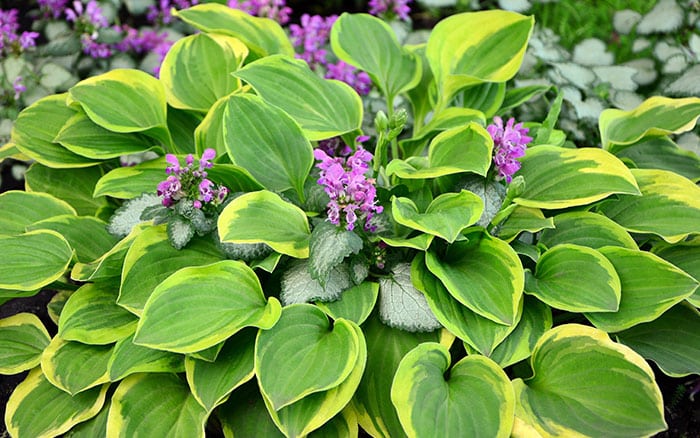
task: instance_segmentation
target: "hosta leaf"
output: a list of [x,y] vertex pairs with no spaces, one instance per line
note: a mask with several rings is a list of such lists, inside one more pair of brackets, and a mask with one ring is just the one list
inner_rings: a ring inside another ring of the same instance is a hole
[[700,188],[689,180],[681,176],[669,171],[641,169],[633,169],[632,172],[640,188],[642,196],[621,196],[616,200],[612,200],[603,204],[600,208],[601,212],[631,232],[655,234],[672,243],[678,242],[691,233],[700,233]]
[[282,438],[285,436],[277,427],[270,416],[260,393],[256,382],[251,381],[234,390],[228,400],[217,409],[216,414],[221,423],[225,438],[231,438],[235,436],[250,437]]
[[526,291],[552,307],[563,310],[580,313],[585,312],[614,312],[618,310],[621,298],[621,281],[612,263],[599,251],[583,246],[572,244],[561,244],[553,247],[542,254],[537,263],[534,274],[526,274]]
[[531,425],[543,436],[648,436],[665,429],[661,394],[654,380],[654,375],[648,364],[637,354],[628,347],[612,342],[606,333],[591,327],[568,323],[548,331],[539,341],[533,352],[531,360],[534,376],[528,380],[514,379],[513,384],[516,396],[516,415]]
[[522,315],[520,320],[514,330],[495,349],[489,357],[496,362],[503,368],[516,363],[529,357],[538,341],[544,333],[551,329],[553,324],[552,312],[551,308],[534,298],[528,296],[524,296],[524,301]]
[[263,393],[275,411],[302,399],[307,395],[334,388],[341,384],[351,373],[355,367],[360,356],[361,342],[352,322],[338,318],[331,328],[327,317],[321,310],[310,304],[296,304],[284,308],[277,324],[269,330],[259,332],[255,350],[255,370]]
[[525,157],[521,159],[522,166],[518,174],[523,176],[525,180],[524,192],[514,199],[515,203],[528,207],[552,209],[583,205],[602,199],[614,193],[634,195],[638,195],[639,191],[635,179],[630,171],[619,159],[604,150],[591,148],[571,149],[545,145],[527,149]]
[[549,91],[553,87],[549,85],[529,85],[521,87],[506,90],[505,96],[499,111],[504,112],[509,109],[517,107],[528,101],[533,100],[539,96]]
[[321,285],[324,285],[329,276],[332,269],[340,263],[348,256],[352,254],[356,254],[362,249],[363,243],[361,238],[355,233],[333,224],[324,221],[316,226],[311,234],[310,241],[310,255],[308,263],[309,272],[314,280],[319,281]]
[[431,310],[425,296],[412,284],[411,265],[407,263],[397,264],[392,269],[392,277],[380,278],[379,305],[379,314],[382,321],[392,327],[412,332],[424,332],[436,330],[441,327],[440,321]]
[[28,192],[43,192],[51,195],[66,202],[81,216],[98,216],[105,219],[100,213],[108,206],[107,199],[103,196],[92,197],[96,183],[103,176],[103,170],[99,167],[91,167],[76,169],[53,169],[38,163],[33,163],[25,173],[25,187]]
[[107,424],[109,409],[111,405],[111,401],[107,400],[97,415],[86,421],[79,423],[68,431],[63,437],[68,438],[93,438],[97,436],[106,436]]
[[338,299],[343,291],[353,286],[353,282],[348,264],[340,264],[331,269],[327,278],[323,285],[312,277],[310,272],[308,260],[300,260],[292,263],[283,275],[281,284],[280,299],[285,306],[290,304],[316,301],[334,301]]
[[619,341],[628,346],[645,358],[653,361],[668,375],[679,377],[700,372],[700,314],[697,309],[685,304],[679,304],[670,309],[654,321],[638,325],[628,330],[619,333],[615,336]]
[[379,289],[379,284],[374,282],[365,281],[344,291],[337,301],[329,302],[319,302],[315,304],[334,319],[343,318],[354,322],[359,325],[363,323],[370,315],[374,307],[377,300]]
[[103,345],[113,343],[133,333],[136,327],[137,318],[116,303],[117,291],[113,289],[93,283],[87,283],[74,292],[64,305],[59,320],[59,336],[65,340],[81,342],[87,344]]
[[226,400],[231,391],[252,378],[254,374],[254,352],[257,330],[250,328],[246,328],[227,340],[213,363],[193,358],[188,356],[185,361],[185,367],[188,384],[194,396],[200,404],[209,412]]
[[463,229],[475,223],[481,217],[483,210],[483,202],[480,197],[466,190],[462,190],[458,193],[445,193],[440,195],[433,200],[424,212],[419,212],[414,202],[408,198],[392,198],[392,214],[395,220],[400,224],[413,229],[441,237],[451,243],[457,239]]
[[278,53],[294,56],[294,48],[280,25],[275,21],[270,19],[255,17],[240,10],[229,8],[222,4],[207,3],[176,11],[174,15],[198,29],[208,33],[214,33],[232,36],[241,40],[256,56],[261,57]]
[[39,193],[20,191],[6,191],[0,195],[0,209],[3,213],[0,216],[0,234],[5,235],[15,235],[25,233],[26,227],[40,221],[57,216],[66,215],[76,215],[75,211],[69,204],[46,193]]
[[137,197],[146,192],[155,192],[158,184],[166,178],[165,169],[167,165],[164,157],[162,157],[132,166],[115,168],[107,173],[96,183],[93,196],[109,196],[121,199],[129,199]]
[[45,97],[35,102],[20,113],[12,128],[11,138],[14,145],[21,153],[43,165],[53,168],[77,168],[97,165],[99,162],[74,153],[54,141],[55,137],[70,118],[77,112],[66,105],[67,94],[64,93]]
[[[402,48],[398,41],[395,33],[391,27],[379,18],[366,14],[355,14],[343,13],[335,22],[331,30],[330,39],[333,52],[342,60],[368,73],[386,96],[394,97],[416,86],[420,79],[421,68],[419,58]],[[367,45],[366,41],[373,41],[372,45]]]
[[305,62],[285,56],[276,55],[261,59],[247,65],[234,74],[249,83],[263,99],[287,113],[299,124],[309,140],[319,140],[333,137],[359,129],[362,123],[363,109],[360,97],[350,86],[342,82],[323,79],[310,69]]
[[[228,103],[229,96],[221,98],[214,103],[194,131],[194,138],[196,151],[199,156],[208,148],[214,149],[217,153],[216,156],[220,158],[227,153],[224,141],[224,113]],[[234,192],[239,190],[233,189]]]
[[207,170],[209,179],[228,188],[230,192],[251,192],[265,189],[258,181],[257,182],[247,170],[239,166],[228,164],[219,163],[214,167]]
[[374,437],[393,438],[400,438],[405,436],[397,414],[392,404],[390,395],[392,382],[399,363],[406,353],[423,342],[435,342],[439,340],[440,332],[436,331],[428,333],[412,333],[392,328],[381,323],[376,315],[369,318],[362,327],[367,343],[367,367],[353,399],[352,405],[356,412],[360,426]]
[[164,85],[157,79],[143,71],[132,69],[115,69],[97,76],[93,76],[78,83],[69,90],[69,98],[79,103],[92,121],[101,126],[111,131],[124,133],[135,132],[142,132],[162,141],[168,146],[171,141],[169,132],[167,128],[167,107]]
[[457,242],[450,246],[445,256],[439,256],[431,251],[426,253],[426,265],[433,274],[438,277],[453,297],[476,313],[495,322],[509,326],[515,323],[524,286],[524,275],[521,261],[513,249],[502,240],[475,233],[468,235],[470,240],[466,242]]
[[682,149],[667,137],[653,137],[646,138],[635,144],[615,152],[615,155],[622,159],[629,160],[633,163],[635,168],[650,169],[656,169],[672,171],[695,182],[700,181],[700,158],[696,153]]
[[505,82],[514,76],[520,67],[534,23],[534,17],[527,17],[507,11],[482,11],[478,12],[455,14],[439,22],[432,31],[427,44],[426,55],[436,79],[439,98],[438,108],[446,107],[456,92],[469,85],[487,82]]
[[266,301],[257,277],[254,272],[242,262],[226,260],[208,265],[197,267],[186,267],[169,276],[156,287],[146,303],[133,340],[136,344],[153,348],[182,353],[196,352],[212,346],[226,339],[247,325],[267,329],[274,325],[280,315],[281,307],[278,301],[273,297]]
[[218,222],[219,237],[223,242],[244,243],[265,243],[278,252],[298,258],[307,258],[309,254],[309,245],[310,231],[307,217],[301,209],[290,203],[285,201],[274,193],[267,191],[260,191],[245,194],[240,196],[227,205],[219,217]]
[[505,96],[506,86],[504,82],[487,82],[469,86],[458,93],[456,100],[462,106],[480,111],[484,114],[486,118],[490,118],[494,116],[501,106]]
[[356,416],[353,410],[346,408],[326,423],[319,429],[313,431],[309,436],[309,438],[350,438],[357,437],[359,433],[359,430]]
[[631,250],[617,247],[600,248],[600,252],[612,263],[620,278],[622,287],[620,306],[618,311],[613,313],[587,313],[586,317],[597,327],[608,332],[614,332],[624,330],[644,322],[652,321],[673,306],[691,295],[698,286],[698,281],[676,267],[657,256],[648,252]]
[[655,96],[646,100],[634,110],[626,111],[615,109],[607,109],[600,114],[599,125],[603,148],[614,151],[618,145],[628,145],[636,142],[646,136],[659,136],[673,133],[678,134],[691,130],[695,125],[700,114],[700,98],[695,97],[674,99],[660,96]]
[[381,240],[389,246],[394,247],[403,247],[417,249],[423,251],[427,250],[432,242],[435,236],[428,234],[421,233],[411,238],[400,238],[380,237]]
[[76,259],[81,262],[88,262],[98,258],[114,246],[118,240],[107,232],[106,227],[106,223],[94,217],[86,216],[81,217],[70,215],[65,215],[57,216],[40,221],[28,226],[26,231],[42,230],[51,230],[61,234],[75,251]]
[[350,327],[354,330],[359,344],[357,360],[351,372],[345,380],[337,386],[326,391],[313,393],[290,405],[284,407],[275,412],[270,401],[262,392],[268,410],[278,428],[284,432],[286,436],[305,436],[310,432],[317,429],[331,420],[350,402],[362,378],[366,363],[366,346],[364,336],[361,329],[356,325],[350,323]]
[[[686,244],[680,244],[664,246],[652,250],[655,254],[668,261],[700,281],[700,240],[697,239]],[[700,307],[700,290],[696,289],[695,293],[687,300],[697,307]]]
[[108,363],[112,353],[113,345],[89,345],[71,341],[67,341],[57,336],[55,336],[42,354],[41,367],[46,378],[55,386],[73,395],[102,384],[109,382]]
[[[239,39],[224,35],[213,33],[200,33],[181,38],[170,49],[163,60],[160,70],[160,79],[165,87],[168,104],[176,108],[196,111],[207,112],[217,100],[231,93],[240,87],[240,81],[229,74],[241,66],[248,53],[248,49]],[[194,78],[199,86],[191,86]]]
[[31,313],[20,313],[0,320],[0,374],[14,374],[31,369],[39,365],[42,352],[50,342],[50,337],[46,329],[37,316]]
[[62,277],[71,263],[74,252],[66,240],[58,233],[48,230],[38,230],[15,236],[0,236],[0,254],[4,254],[8,257],[0,266],[0,289],[9,289],[23,291],[30,291],[39,289]]
[[574,244],[597,249],[606,246],[618,246],[630,249],[637,249],[637,244],[625,229],[605,216],[590,212],[579,211],[564,213],[554,216],[554,229],[544,229],[538,242],[546,247],[551,248],[560,244]]
[[399,145],[404,152],[403,156],[409,156],[420,155],[425,145],[435,137],[439,133],[452,128],[464,127],[470,123],[474,122],[481,126],[485,125],[486,121],[484,114],[480,111],[471,108],[449,107],[437,114],[424,126],[414,135],[411,138],[400,140]]
[[199,405],[185,383],[178,376],[171,374],[137,374],[128,377],[121,382],[113,395],[107,425],[107,437],[131,437],[141,435],[156,437],[172,436],[173,434],[195,438],[205,436],[204,430],[207,414],[204,408]]
[[37,367],[15,388],[6,405],[5,424],[11,436],[23,437],[58,436],[70,430],[74,425],[87,420],[97,415],[104,403],[108,385],[104,385],[100,388],[94,388],[72,396],[51,384]]
[[231,161],[247,170],[259,182],[269,190],[280,192],[293,188],[302,196],[305,180],[314,162],[312,147],[295,121],[282,110],[256,96],[245,94],[239,94],[229,97],[223,116],[224,142]]
[[87,158],[98,160],[104,160],[118,157],[124,155],[139,153],[151,149],[155,144],[154,140],[136,133],[122,133],[110,131],[95,123],[83,112],[77,112],[69,119],[56,136],[54,141],[74,153]]
[[[411,274],[415,287],[423,292],[432,311],[443,326],[460,339],[466,342],[484,356],[490,356],[496,346],[506,338],[515,328],[515,324],[507,326],[494,322],[477,314],[452,297],[440,281],[427,269],[423,256],[419,254],[414,260],[411,269]],[[515,318],[520,319],[520,310]]]
[[510,241],[524,231],[535,233],[544,229],[551,229],[555,228],[552,217],[545,218],[541,210],[517,205],[498,229],[498,237],[507,241]]
[[194,239],[188,247],[180,250],[174,248],[167,237],[164,225],[147,228],[135,238],[124,259],[121,284],[117,303],[133,313],[140,315],[148,299],[159,284],[169,276],[182,268],[206,265],[219,261],[223,258],[221,253],[209,239]]
[[184,371],[184,356],[179,354],[153,349],[137,345],[133,343],[133,334],[116,343],[108,364],[108,370],[110,381],[118,381],[129,375],[137,373],[178,373]]
[[476,175],[468,175],[465,179],[458,184],[459,188],[470,191],[478,196],[482,199],[484,206],[483,212],[477,223],[477,225],[487,228],[499,212],[506,196],[506,190],[502,183],[495,181]]
[[405,431],[409,437],[437,436],[448,437],[476,436],[480,434],[495,437],[510,437],[515,408],[513,389],[505,372],[490,359],[477,355],[465,357],[450,368],[450,354],[448,348],[436,343],[423,343],[405,355],[398,367],[392,384],[391,397]]

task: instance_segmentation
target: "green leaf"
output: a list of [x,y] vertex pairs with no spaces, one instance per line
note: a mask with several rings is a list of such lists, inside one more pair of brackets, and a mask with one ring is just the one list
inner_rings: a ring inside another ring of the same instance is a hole
[[542,436],[649,436],[666,428],[661,394],[655,382],[653,371],[643,359],[628,347],[612,342],[606,333],[591,327],[568,323],[548,331],[539,341],[533,352],[531,362],[534,376],[526,380],[517,379],[513,381],[516,397],[516,416],[524,420]]
[[137,318],[116,303],[117,291],[113,289],[93,283],[87,283],[74,292],[64,305],[58,323],[59,329],[58,333],[61,338],[70,341],[78,341],[86,344],[103,345],[113,343],[133,333],[137,323]]
[[476,436],[509,437],[512,428],[515,408],[515,398],[509,379],[503,370],[490,359],[478,355],[465,357],[450,368],[451,357],[448,348],[436,343],[423,343],[406,354],[399,365],[392,384],[391,397],[404,429],[409,437],[437,436],[444,437]]
[[482,126],[485,125],[486,121],[484,114],[480,111],[471,108],[449,107],[432,117],[429,122],[410,138],[401,140],[399,142],[401,148],[404,152],[403,156],[409,156],[420,155],[425,145],[441,132],[454,128],[463,127],[472,122]]
[[147,228],[135,238],[124,259],[121,283],[117,304],[140,316],[147,301],[157,286],[169,276],[182,268],[206,265],[219,261],[223,258],[221,253],[209,239],[195,238],[188,247],[181,250],[175,249],[169,242],[164,225]]
[[108,251],[117,243],[118,239],[109,234],[106,229],[107,225],[106,223],[94,217],[86,216],[81,217],[70,214],[45,219],[28,226],[26,231],[43,230],[50,230],[61,234],[75,251],[75,255],[77,260],[84,263],[98,258],[103,254]]
[[334,319],[343,318],[354,322],[359,325],[363,323],[370,315],[376,303],[379,291],[379,284],[374,282],[365,281],[344,291],[338,300],[331,302],[320,302],[314,303],[326,313]]
[[180,378],[172,374],[137,374],[128,377],[121,382],[112,397],[112,404],[110,408],[107,426],[107,436],[120,437],[132,437],[140,435],[155,437],[172,436],[173,433],[192,438],[205,436],[204,430],[207,416],[207,412],[197,402],[187,386]]
[[495,322],[509,326],[515,324],[524,285],[524,277],[522,263],[513,249],[505,242],[485,234],[480,236],[477,232],[469,235],[469,241],[455,243],[450,246],[445,256],[439,256],[432,251],[426,252],[426,265],[433,274],[438,277],[453,297],[476,313]]
[[113,349],[112,355],[108,364],[108,370],[110,381],[116,382],[124,378],[129,375],[137,373],[179,373],[185,370],[183,355],[162,351],[140,346],[133,343],[134,333],[116,343]]
[[185,367],[188,385],[197,401],[209,412],[226,400],[231,392],[244,383],[253,378],[254,374],[254,360],[256,329],[246,328],[227,340],[214,362],[209,362],[193,358],[189,356],[185,359]]
[[[240,87],[240,80],[234,77],[230,73],[238,69],[248,55],[248,49],[241,40],[229,36],[213,33],[199,33],[179,39],[170,49],[163,60],[160,70],[160,79],[165,87],[168,104],[176,108],[203,112],[207,112],[217,100],[232,93]],[[193,80],[197,82],[197,86],[193,86]]]
[[251,381],[237,389],[231,394],[228,400],[217,409],[217,416],[221,423],[225,438],[231,438],[235,436],[248,437],[282,438],[285,436],[277,427],[270,416],[258,388],[257,382]]
[[545,229],[554,229],[555,227],[553,220],[550,216],[546,218],[540,209],[520,206],[516,206],[508,216],[506,220],[502,223],[498,229],[498,237],[504,240],[510,241],[515,238],[521,233],[525,231],[532,233],[536,233]]
[[432,242],[435,236],[427,234],[421,233],[414,237],[402,239],[403,238],[393,238],[380,236],[381,241],[392,247],[396,247],[403,248],[401,247],[417,249],[422,251],[426,251]]
[[587,312],[616,312],[620,306],[621,294],[621,281],[613,264],[600,252],[594,249],[574,244],[559,244],[544,252],[538,260],[534,274],[526,274],[526,291],[554,308],[578,313]]
[[94,388],[72,396],[51,384],[37,367],[15,388],[6,405],[5,424],[10,435],[20,437],[58,436],[70,430],[74,425],[87,420],[97,415],[104,403],[107,390],[109,385],[104,385],[100,388]]
[[[416,86],[420,80],[422,69],[420,65],[420,59],[410,52],[402,48],[392,28],[382,20],[369,14],[353,14],[343,13],[335,22],[331,30],[330,39],[332,49],[338,58],[358,68],[367,72],[383,93],[391,99],[396,96]],[[369,46],[366,41],[373,41]]]
[[279,302],[273,297],[266,300],[255,272],[242,262],[226,260],[204,266],[183,268],[168,277],[156,287],[146,303],[138,325],[134,342],[139,345],[173,352],[186,353],[199,351],[218,344],[248,325],[267,329],[274,325],[279,317],[281,309]]
[[352,405],[357,414],[359,425],[373,437],[394,438],[400,438],[405,436],[397,414],[392,404],[390,392],[393,379],[400,362],[404,355],[422,342],[434,342],[439,340],[440,332],[436,331],[428,333],[412,333],[392,328],[381,323],[376,315],[371,317],[364,323],[362,328],[367,342],[367,367],[353,399]]
[[73,427],[63,436],[66,438],[93,438],[97,436],[106,436],[107,425],[109,409],[111,405],[111,401],[108,400],[103,406],[97,415],[86,421],[80,423]]
[[654,169],[665,170],[674,172],[695,182],[700,181],[700,158],[696,153],[682,149],[667,137],[652,137],[650,138],[645,138],[639,142],[614,152],[617,157],[632,163],[633,167],[645,169]]
[[334,388],[341,384],[351,373],[359,360],[361,343],[351,321],[337,319],[331,328],[327,317],[320,309],[308,304],[296,304],[284,308],[278,322],[269,330],[260,332],[257,339],[255,351],[255,370],[262,392],[269,400],[275,412],[301,399],[308,395]]
[[363,248],[363,240],[355,233],[333,224],[324,221],[316,226],[311,234],[310,241],[310,255],[308,263],[309,272],[312,278],[318,281],[323,286],[329,277],[332,269],[339,264],[348,256],[352,254],[356,254]]
[[504,82],[486,82],[469,86],[458,93],[455,100],[460,106],[481,111],[487,119],[493,117],[502,105],[505,96],[506,86]]
[[323,286],[319,281],[311,277],[308,260],[301,260],[291,263],[283,275],[281,284],[280,299],[285,306],[291,304],[315,301],[335,301],[340,297],[342,292],[354,285],[350,270],[348,264],[340,264],[332,268]]
[[617,340],[630,347],[646,359],[654,361],[665,374],[675,377],[680,377],[700,373],[700,314],[697,309],[685,304],[679,304],[670,309],[654,321],[638,325],[628,330],[621,332],[616,335]]
[[307,217],[301,209],[290,203],[283,200],[276,194],[268,191],[259,191],[242,195],[235,199],[226,206],[220,215],[218,221],[218,230],[221,241],[237,243],[265,243],[277,252],[299,258],[307,258],[309,254],[309,245],[310,231]]
[[511,12],[495,10],[456,14],[442,20],[432,30],[427,45],[426,54],[438,86],[438,108],[445,108],[455,93],[466,86],[486,82],[506,82],[516,74],[521,64],[534,23],[534,17],[527,17]]
[[530,86],[525,86],[506,90],[504,99],[499,110],[500,113],[506,112],[507,110],[518,107],[526,102],[530,101],[552,89],[552,86],[548,85],[528,85]]
[[24,291],[36,290],[48,285],[62,277],[68,268],[72,260],[74,252],[66,240],[58,233],[48,230],[38,230],[15,236],[0,236],[0,254],[4,254],[7,258],[0,265],[0,289],[8,289]]
[[358,425],[355,413],[352,409],[343,409],[343,410],[320,428],[309,434],[309,438],[350,438],[357,437],[359,433]]
[[230,96],[223,117],[224,140],[229,156],[234,163],[246,169],[261,184],[272,191],[282,192],[293,187],[297,193],[303,196],[304,183],[314,162],[312,147],[295,121],[282,110],[256,96],[240,94]]
[[620,148],[616,145],[629,145],[647,136],[659,136],[673,133],[677,134],[691,130],[700,116],[700,98],[694,97],[676,99],[659,96],[655,96],[646,100],[635,109],[628,111],[613,109],[604,110],[601,114],[599,120],[599,126],[603,148],[613,151]]
[[95,123],[83,112],[77,112],[68,120],[55,137],[54,142],[58,143],[70,151],[84,157],[96,160],[105,160],[125,155],[144,152],[155,146],[155,141],[137,133],[120,133],[109,130]]
[[194,6],[186,9],[175,11],[173,15],[196,28],[205,32],[232,36],[240,39],[258,58],[279,53],[290,56],[294,56],[294,49],[286,34],[279,24],[272,19],[254,17],[240,10],[230,8],[220,4],[208,3]]
[[110,171],[99,179],[95,186],[93,196],[109,196],[121,199],[129,199],[137,197],[146,192],[155,192],[158,184],[166,178],[165,169],[167,165],[164,156],[160,158],[144,162],[133,166],[116,168]]
[[395,174],[401,178],[416,179],[433,178],[460,173],[469,172],[485,176],[491,164],[491,155],[493,147],[493,140],[485,129],[476,123],[470,122],[469,124],[441,132],[430,142],[428,154],[428,161],[427,165],[417,161],[418,157],[411,157],[405,161],[394,159],[387,167],[387,175]]
[[261,59],[247,65],[234,74],[249,83],[264,100],[281,109],[294,119],[300,126],[309,140],[320,140],[340,135],[360,129],[362,123],[363,111],[362,102],[359,96],[349,85],[339,81],[323,79],[310,69],[306,62],[285,56],[276,55]]
[[39,365],[42,353],[51,339],[46,329],[37,316],[31,313],[19,313],[6,318],[0,319],[0,374],[16,374],[33,368]]
[[76,112],[66,104],[67,93],[48,96],[40,99],[22,111],[17,118],[12,128],[11,139],[16,148],[23,154],[39,163],[52,168],[76,168],[94,166],[100,162],[75,154],[54,141],[57,135],[63,127]]
[[77,169],[54,169],[34,162],[25,173],[25,186],[28,192],[45,192],[68,203],[80,216],[98,216],[108,205],[107,199],[103,196],[92,196],[98,180],[103,176],[103,170],[99,167],[92,167]]
[[[467,343],[481,354],[489,357],[493,351],[515,328],[515,324],[508,326],[497,323],[481,316],[471,310],[452,297],[437,277],[430,273],[425,264],[424,256],[420,254],[415,257],[411,267],[411,275],[416,288],[423,292],[432,311],[443,326],[456,336]],[[521,308],[515,318],[520,319]]]
[[[655,254],[668,261],[692,276],[697,280],[700,280],[700,240],[696,239],[693,241],[672,245],[665,245],[658,248],[651,248]],[[696,291],[692,296],[687,299],[690,303],[700,308],[700,290],[696,289]]]
[[608,332],[614,332],[624,330],[644,322],[652,321],[673,306],[691,295],[698,286],[698,281],[676,267],[657,256],[648,252],[615,247],[606,247],[599,250],[612,263],[620,278],[622,287],[621,299],[618,311],[613,313],[600,313],[596,312],[586,313],[587,319],[597,327]]
[[392,268],[390,277],[380,278],[379,283],[380,287],[379,294],[379,314],[382,322],[392,327],[412,332],[430,332],[443,326],[431,309],[424,294],[414,286],[412,280],[411,265],[407,263],[401,263]]
[[616,200],[611,200],[600,206],[599,210],[604,214],[631,232],[642,233],[651,233],[659,236],[671,243],[679,242],[691,233],[700,233],[700,187],[685,178],[670,171],[639,169],[633,169],[632,172],[641,190],[641,196],[621,196]]
[[400,224],[413,229],[437,236],[452,243],[458,238],[463,229],[477,222],[483,211],[483,201],[476,195],[463,189],[458,193],[444,193],[435,198],[423,213],[419,212],[414,202],[408,198],[392,198],[392,214],[395,220]]
[[0,216],[0,229],[2,235],[17,235],[25,232],[26,227],[43,220],[57,216],[66,215],[76,215],[75,211],[69,204],[46,193],[38,193],[12,190],[0,194],[0,209],[2,213]]
[[549,248],[562,244],[574,244],[597,249],[607,246],[618,246],[630,249],[637,249],[637,244],[625,229],[605,216],[590,212],[579,211],[564,213],[554,216],[554,229],[546,229],[542,232],[539,243]]
[[[202,120],[202,114],[187,110],[179,109],[169,106],[167,108],[167,117],[168,129],[172,138],[172,152],[176,154],[195,154],[195,145],[194,132]],[[201,155],[200,151],[197,155]]]
[[218,163],[212,168],[207,170],[209,179],[218,184],[223,185],[228,188],[230,192],[249,192],[258,191],[264,189],[262,185],[254,179],[252,175],[244,168],[230,164]]
[[545,145],[527,149],[525,156],[521,160],[522,166],[518,174],[523,176],[525,180],[524,192],[514,199],[515,203],[529,207],[549,209],[556,209],[588,204],[605,198],[613,193],[635,195],[639,194],[636,180],[628,168],[618,159],[607,151],[591,148],[571,149]]
[[47,379],[55,386],[73,395],[110,381],[107,369],[113,346],[109,345],[89,345],[71,341],[67,341],[57,336],[51,340],[43,354],[41,360],[41,367]]
[[[211,107],[194,131],[194,139],[197,155],[201,155],[208,147],[216,150],[219,161],[223,155],[227,154],[224,141],[224,114],[230,96],[225,96],[216,101]],[[220,168],[218,165],[210,170]]]
[[101,126],[111,131],[123,133],[140,132],[150,135],[168,145],[171,143],[170,136],[167,126],[167,107],[164,85],[157,79],[143,71],[132,69],[117,69],[86,79],[69,89],[70,98],[79,103],[92,121]]
[[71,279],[78,281],[115,280],[118,284],[122,271],[122,267],[127,251],[134,240],[143,230],[147,226],[136,226],[129,235],[118,242],[107,252],[97,259],[89,263],[76,263],[71,272]]
[[514,330],[493,351],[490,358],[499,364],[503,368],[514,364],[531,356],[531,354],[537,342],[546,332],[552,328],[553,321],[551,308],[536,299],[526,295],[524,299],[523,309],[521,318]]

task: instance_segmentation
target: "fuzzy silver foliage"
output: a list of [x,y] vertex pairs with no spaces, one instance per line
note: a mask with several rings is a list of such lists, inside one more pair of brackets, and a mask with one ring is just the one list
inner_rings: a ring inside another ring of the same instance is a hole
[[281,283],[281,289],[280,300],[284,306],[297,303],[304,303],[314,301],[334,301],[340,298],[341,293],[354,285],[347,265],[343,263],[337,266],[332,269],[326,282],[323,286],[317,281],[312,278],[309,269],[308,261],[304,260],[294,262],[284,274]]
[[649,13],[644,16],[638,24],[636,29],[638,34],[645,35],[655,33],[665,33],[675,31],[683,24],[684,12],[676,0],[660,0]]
[[127,201],[120,207],[110,219],[107,228],[108,232],[114,236],[122,238],[129,234],[134,226],[142,222],[141,215],[146,208],[153,206],[160,205],[162,200],[160,197],[154,194],[146,193],[138,197]]
[[380,279],[379,302],[379,316],[384,323],[392,327],[412,332],[428,332],[443,327],[431,310],[424,295],[413,286],[410,275],[411,265],[403,262],[392,269],[392,277]]

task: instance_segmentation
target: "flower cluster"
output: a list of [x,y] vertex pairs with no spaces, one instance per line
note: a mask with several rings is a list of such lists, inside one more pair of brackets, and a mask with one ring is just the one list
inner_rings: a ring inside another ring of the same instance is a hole
[[412,10],[408,4],[412,0],[370,0],[368,4],[369,8],[369,13],[376,16],[391,16],[395,16],[404,21],[410,21],[409,14]]
[[18,9],[0,10],[0,57],[3,57],[10,53],[18,54],[27,49],[35,47],[36,43],[35,40],[39,37],[39,33],[25,31],[19,34]]
[[170,24],[173,20],[171,10],[172,8],[181,9],[185,9],[198,4],[198,0],[158,0],[156,5],[149,6],[146,18],[149,22],[154,23]]
[[370,221],[375,214],[379,214],[383,211],[383,207],[376,204],[376,196],[375,179],[365,177],[369,169],[369,163],[373,158],[372,154],[360,146],[355,153],[346,158],[330,156],[320,149],[314,149],[314,157],[321,162],[316,165],[321,171],[317,182],[324,186],[324,191],[331,197],[327,207],[328,220],[335,225],[344,224],[347,230],[353,230],[358,219],[364,222],[364,230],[374,231]]
[[292,9],[286,6],[286,0],[246,0],[242,1],[234,0],[230,0],[226,3],[230,8],[242,10],[251,15],[269,18],[276,21],[281,24],[285,24],[289,21]]
[[112,55],[112,51],[109,45],[105,43],[101,43],[97,41],[100,30],[109,26],[108,20],[104,17],[103,13],[96,0],[90,0],[85,6],[80,0],[75,0],[70,8],[65,8],[65,14],[67,21],[73,22],[76,32],[80,33],[80,38],[83,48],[83,52],[94,58],[107,58]]
[[38,4],[45,17],[52,17],[55,19],[59,18],[64,12],[68,0],[38,0]]
[[512,175],[520,169],[521,165],[517,159],[523,157],[528,143],[534,140],[528,136],[529,129],[525,127],[520,123],[514,125],[515,121],[513,118],[509,119],[506,125],[503,125],[503,120],[497,116],[493,118],[493,123],[486,128],[494,141],[494,154],[493,161],[498,171],[497,179],[505,179],[509,184],[512,180]]
[[157,194],[163,197],[162,204],[166,207],[170,207],[183,199],[190,200],[195,208],[200,209],[207,204],[218,205],[222,203],[228,194],[228,189],[223,186],[218,186],[207,178],[206,170],[213,166],[212,161],[216,155],[215,149],[206,149],[198,163],[198,167],[194,167],[194,158],[192,154],[188,154],[185,160],[186,165],[182,166],[177,157],[171,154],[166,154],[166,160],[169,165],[166,170],[167,179],[158,184]]

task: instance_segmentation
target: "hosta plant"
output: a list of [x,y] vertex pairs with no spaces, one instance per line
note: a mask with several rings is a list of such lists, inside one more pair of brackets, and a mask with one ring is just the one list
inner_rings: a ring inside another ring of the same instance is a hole
[[[179,40],[166,55],[159,80],[138,70],[116,70],[81,81],[64,93],[43,98],[20,113],[8,146],[35,160],[26,176],[26,190],[1,194],[0,297],[30,296],[42,289],[58,290],[48,309],[59,327],[53,338],[33,314],[20,314],[0,321],[0,371],[10,374],[30,370],[8,401],[5,423],[12,436],[205,436],[357,436],[360,430],[377,437],[552,436],[648,436],[665,429],[663,402],[649,360],[671,377],[700,372],[699,298],[700,198],[698,157],[680,151],[668,136],[693,129],[700,114],[700,99],[650,98],[633,111],[607,110],[600,117],[600,147],[572,149],[556,126],[559,99],[542,123],[519,124],[508,113],[541,89],[507,89],[525,53],[534,18],[499,10],[455,15],[438,23],[425,46],[401,46],[386,23],[366,14],[340,15],[330,34],[335,56],[367,73],[389,109],[365,118],[362,99],[348,84],[320,78],[295,53],[279,24],[212,3],[180,11],[176,17],[202,31]],[[127,168],[120,166],[119,156],[149,152],[158,157]],[[371,139],[363,119],[374,120]]]

